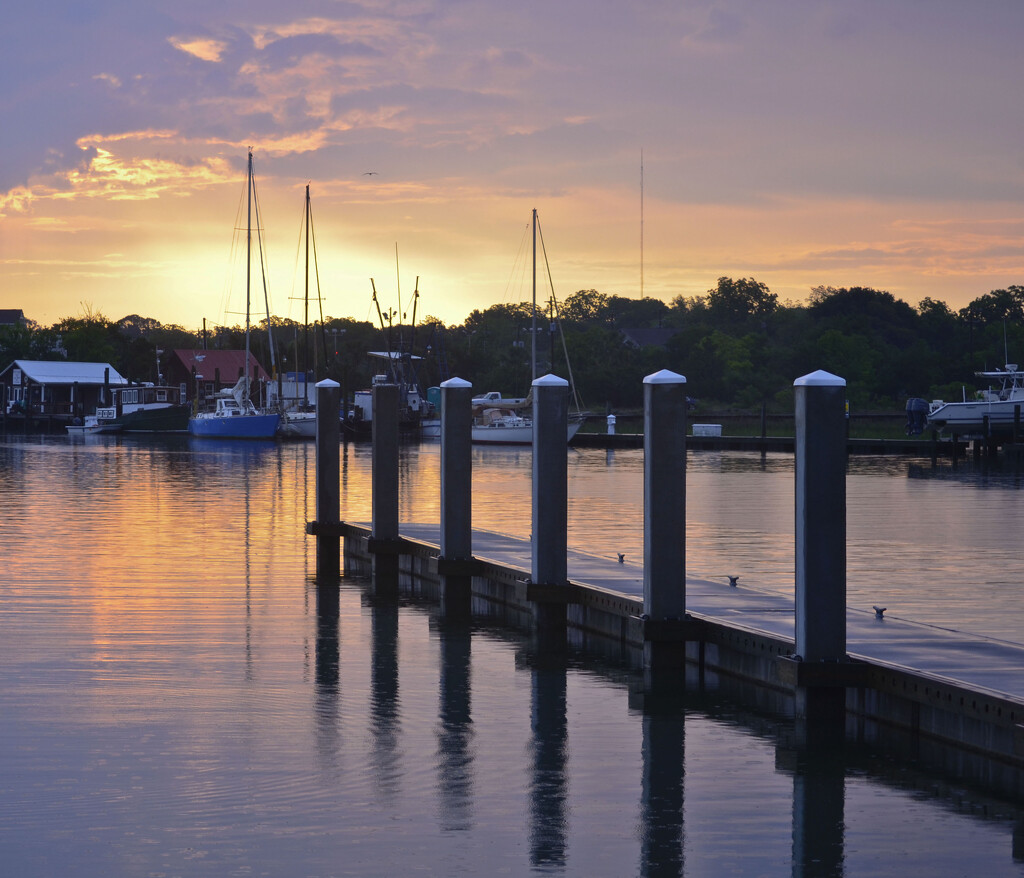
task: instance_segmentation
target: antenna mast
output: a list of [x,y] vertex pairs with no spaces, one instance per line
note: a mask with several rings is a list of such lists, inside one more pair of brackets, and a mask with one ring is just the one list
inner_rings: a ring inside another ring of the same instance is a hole
[[640,290],[641,294],[640,298],[644,299],[644,175],[643,152],[641,148],[640,161]]

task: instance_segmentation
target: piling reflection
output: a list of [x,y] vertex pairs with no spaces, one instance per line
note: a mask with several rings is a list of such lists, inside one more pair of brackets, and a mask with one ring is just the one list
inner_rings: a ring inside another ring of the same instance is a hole
[[681,698],[678,694],[660,693],[646,693],[643,702],[642,741],[643,774],[642,778],[640,875],[650,878],[665,878],[684,875],[683,837],[684,819],[684,764],[685,716]]
[[317,750],[323,769],[332,775],[337,771],[340,753],[339,726],[340,678],[340,643],[339,624],[340,594],[337,585],[326,586],[322,585],[316,588],[316,625],[314,687],[315,734]]
[[563,866],[566,860],[568,779],[566,764],[568,747],[566,653],[565,636],[549,638],[540,633],[535,639],[526,660],[531,670],[531,732],[532,772],[529,784],[529,823],[530,863],[535,867]]
[[399,745],[400,725],[398,649],[399,606],[394,600],[370,597],[371,637],[370,725],[372,738],[371,757],[376,783],[376,792],[386,801],[394,800],[399,792],[401,773]]
[[471,627],[467,624],[441,619],[438,626],[440,644],[439,723],[437,734],[437,784],[439,804],[439,825],[444,832],[473,829],[472,795],[473,791],[473,731],[471,711]]
[[847,766],[842,690],[824,689],[802,692],[806,716],[797,720],[792,751],[778,750],[777,763],[788,766],[793,775],[793,875],[797,878],[816,878],[820,876],[842,876],[844,872],[845,844],[845,781]]

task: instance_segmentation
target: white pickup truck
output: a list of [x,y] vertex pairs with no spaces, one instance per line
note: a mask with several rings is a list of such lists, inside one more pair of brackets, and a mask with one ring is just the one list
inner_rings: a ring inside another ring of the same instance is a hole
[[499,392],[495,391],[491,391],[479,397],[473,397],[472,402],[473,406],[484,406],[494,408],[514,408],[525,404],[527,400],[524,398],[503,398]]

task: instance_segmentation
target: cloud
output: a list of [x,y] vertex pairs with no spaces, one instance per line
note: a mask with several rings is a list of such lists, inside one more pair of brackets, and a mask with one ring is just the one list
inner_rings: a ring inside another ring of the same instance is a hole
[[229,47],[227,43],[221,40],[209,38],[191,38],[169,37],[168,42],[175,48],[201,60],[212,62],[220,62],[223,56]]

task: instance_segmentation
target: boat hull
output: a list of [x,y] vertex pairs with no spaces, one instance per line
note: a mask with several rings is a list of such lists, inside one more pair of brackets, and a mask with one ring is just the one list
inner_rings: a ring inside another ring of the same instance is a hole
[[190,435],[202,438],[249,439],[273,439],[276,434],[280,416],[275,414],[246,414],[227,417],[214,416],[206,417],[201,416],[190,419],[188,425]]
[[[472,443],[477,444],[514,445],[533,445],[533,425],[529,422],[525,424],[513,425],[473,425],[472,430]],[[567,427],[567,443],[571,441],[583,424],[578,421],[570,421]]]
[[116,419],[115,423],[119,424],[122,432],[131,433],[156,433],[189,432],[191,406],[184,404],[153,408],[141,409],[123,414]]
[[75,425],[66,425],[66,430],[69,435],[92,435],[102,433],[115,433],[120,431],[120,428],[111,424],[91,424]]
[[316,425],[317,421],[315,413],[286,413],[281,419],[278,426],[278,433],[282,438],[293,439],[316,439]]
[[1022,406],[1021,400],[1010,400],[1006,401],[985,401],[945,403],[928,414],[926,423],[930,429],[961,435],[983,432],[987,426],[989,432],[1009,433],[1013,431],[1015,420],[1019,420],[1019,415],[1014,412]]

